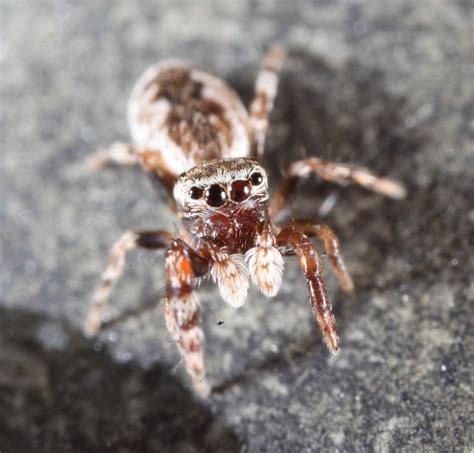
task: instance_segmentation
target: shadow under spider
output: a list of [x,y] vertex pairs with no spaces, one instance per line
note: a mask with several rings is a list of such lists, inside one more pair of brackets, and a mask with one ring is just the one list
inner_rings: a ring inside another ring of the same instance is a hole
[[[103,322],[101,326],[100,331],[108,330],[118,326],[130,319],[138,317],[147,312],[154,311],[159,311],[162,306],[162,301],[165,293],[164,289],[158,291],[155,297],[148,295],[139,299],[144,302],[142,302],[138,305],[124,310],[114,317]],[[161,313],[156,313],[157,316],[161,316]]]
[[146,370],[135,363],[116,364],[106,351],[93,351],[94,341],[87,340],[66,321],[53,321],[45,316],[20,310],[0,308],[0,445],[8,451],[121,451],[125,452],[146,451],[241,451],[241,444],[237,437],[223,422],[222,417],[214,413],[207,403],[197,399],[165,365],[157,364]]

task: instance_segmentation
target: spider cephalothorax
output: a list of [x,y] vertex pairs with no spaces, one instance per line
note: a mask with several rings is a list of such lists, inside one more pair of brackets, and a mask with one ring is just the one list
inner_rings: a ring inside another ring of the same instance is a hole
[[184,223],[196,241],[212,238],[219,247],[224,247],[232,253],[244,253],[253,243],[253,237],[263,224],[268,221],[268,183],[264,169],[253,160],[246,158],[235,158],[210,161],[195,167],[179,177],[174,189],[174,196],[178,206],[178,212],[183,219]]
[[[268,184],[265,171],[255,160],[247,158],[235,158],[209,161],[193,168],[179,177],[174,189],[174,196],[185,227],[190,233],[193,246],[213,262],[210,271],[213,278],[219,285],[222,297],[233,306],[241,306],[245,301],[248,289],[249,269],[254,281],[265,295],[274,295],[279,290],[283,269],[283,261],[280,253],[274,246],[274,238],[266,245],[265,257],[261,256],[263,248],[259,245],[260,237],[265,237],[268,243],[270,232],[268,209]],[[266,261],[262,267],[262,259]]]
[[403,186],[391,179],[378,177],[361,167],[324,161],[314,157],[293,163],[273,198],[269,199],[267,175],[261,164],[269,116],[277,90],[277,75],[283,61],[283,50],[275,45],[265,58],[256,83],[256,93],[248,112],[232,89],[223,81],[182,61],[171,60],[151,67],[137,82],[129,101],[128,118],[133,141],[132,145],[116,144],[99,152],[91,163],[97,169],[108,163],[138,164],[167,190],[172,210],[181,218],[183,229],[174,235],[166,231],[126,232],[113,247],[85,325],[87,335],[97,332],[112,287],[123,271],[126,252],[132,248],[167,249],[165,264],[167,284],[164,312],[168,329],[175,340],[196,389],[205,397],[209,393],[203,362],[203,334],[199,318],[200,304],[196,291],[198,278],[208,274],[219,285],[221,297],[232,306],[239,307],[245,302],[251,280],[268,298],[276,295],[280,287],[284,270],[283,257],[296,255],[307,283],[311,306],[329,349],[334,353],[339,352],[339,342],[331,306],[322,278],[321,260],[310,238],[323,241],[328,260],[344,292],[353,291],[353,284],[344,264],[337,237],[327,225],[315,220],[295,220],[282,224],[277,222],[283,212],[289,211],[288,201],[295,193],[298,181],[313,173],[322,179],[344,185],[355,183],[393,198],[401,198],[405,194]]
[[201,164],[180,175],[174,187],[174,197],[180,210],[186,218],[192,217],[197,213],[205,214],[209,211],[223,207],[230,211],[244,207],[249,207],[256,204],[260,204],[268,200],[268,183],[265,171],[255,160],[247,158],[229,158],[209,161]]

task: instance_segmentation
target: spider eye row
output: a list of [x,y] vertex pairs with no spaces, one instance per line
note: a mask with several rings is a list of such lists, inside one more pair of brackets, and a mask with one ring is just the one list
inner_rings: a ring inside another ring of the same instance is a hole
[[[205,189],[195,186],[191,187],[189,191],[189,196],[194,200],[198,200],[204,197],[207,204],[212,207],[220,207],[227,201],[228,195],[225,189],[220,184],[214,184]],[[257,187],[263,183],[263,175],[259,172],[253,172],[248,180],[236,180],[231,184],[230,197],[234,202],[241,202],[247,199],[250,195],[252,186]]]

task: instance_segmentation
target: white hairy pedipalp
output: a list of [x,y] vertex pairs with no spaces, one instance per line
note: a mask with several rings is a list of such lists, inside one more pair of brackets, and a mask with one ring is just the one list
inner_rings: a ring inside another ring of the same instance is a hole
[[245,253],[245,258],[248,263],[250,273],[254,284],[258,287],[262,294],[268,297],[272,297],[276,295],[280,288],[282,280],[284,268],[284,263],[283,258],[280,252],[274,245],[275,240],[273,235],[269,230],[265,230],[261,235],[257,235],[256,242],[257,246],[252,248]]
[[239,254],[228,255],[224,258],[215,262],[211,270],[211,276],[214,282],[218,284],[221,296],[228,304],[236,308],[242,306],[245,302],[249,287],[249,277],[247,264],[243,255]]

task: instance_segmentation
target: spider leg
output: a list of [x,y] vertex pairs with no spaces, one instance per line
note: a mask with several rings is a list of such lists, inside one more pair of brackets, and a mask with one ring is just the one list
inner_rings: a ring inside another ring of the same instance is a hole
[[196,390],[204,397],[209,396],[209,387],[205,378],[205,370],[203,360],[203,345],[204,335],[200,325],[199,313],[200,309],[200,302],[194,290],[194,278],[207,272],[207,260],[199,256],[181,240],[175,238],[167,252],[165,265],[167,281],[167,298],[165,306],[165,317],[168,330],[177,343],[179,351],[184,361],[186,370],[191,377]]
[[100,149],[88,159],[88,164],[91,169],[95,171],[100,170],[109,165],[135,165],[139,163],[137,150],[132,145],[120,142],[116,142],[109,146]]
[[[145,150],[141,152],[138,157],[141,166],[149,176],[154,186],[161,192],[162,196],[168,203],[169,208],[176,213],[177,211],[176,203],[173,196],[173,189],[176,182],[177,178],[169,168],[162,156],[162,154],[158,151]],[[164,194],[162,190],[162,189],[164,189]]]
[[254,142],[255,146],[254,155],[259,161],[263,156],[265,138],[269,122],[268,118],[273,106],[274,100],[277,93],[278,79],[278,74],[282,66],[285,52],[283,48],[277,45],[273,45],[264,59],[257,77],[255,87],[255,95],[250,105],[250,119],[254,134]]
[[289,246],[293,249],[297,256],[306,279],[310,295],[310,301],[313,312],[323,333],[325,341],[330,351],[333,353],[339,352],[339,341],[335,324],[335,318],[332,312],[332,307],[323,281],[321,277],[322,268],[320,258],[311,241],[307,236],[300,232],[294,227],[290,226],[282,230],[277,237],[277,244],[282,247]]
[[102,149],[88,159],[88,164],[91,169],[96,171],[110,165],[132,165],[139,164],[149,176],[155,188],[161,193],[173,212],[177,211],[176,205],[173,196],[173,189],[177,178],[168,167],[160,152],[153,150],[143,150],[129,144],[118,142],[108,147]]
[[337,183],[343,185],[354,183],[373,191],[395,199],[402,199],[406,194],[406,190],[402,184],[392,179],[383,177],[379,177],[366,168],[350,164],[337,163],[326,161],[314,157],[294,162],[290,166],[286,176],[274,197],[271,206],[272,215],[276,215],[282,211],[291,200],[295,193],[299,182],[313,173],[317,174],[323,180]]
[[330,227],[326,224],[318,221],[308,220],[301,220],[292,220],[287,226],[293,227],[298,231],[310,237],[316,237],[324,242],[325,250],[329,258],[331,266],[339,281],[339,284],[343,291],[348,293],[353,291],[354,287],[352,279],[347,270],[342,254],[338,237]]
[[89,336],[94,335],[100,329],[102,316],[108,302],[108,299],[114,285],[122,274],[124,269],[126,252],[135,248],[140,247],[151,249],[165,249],[173,236],[168,232],[159,230],[157,231],[137,232],[127,231],[122,236],[113,246],[110,253],[107,266],[105,270],[102,274],[100,282],[93,296],[93,302],[84,325],[84,332]]

